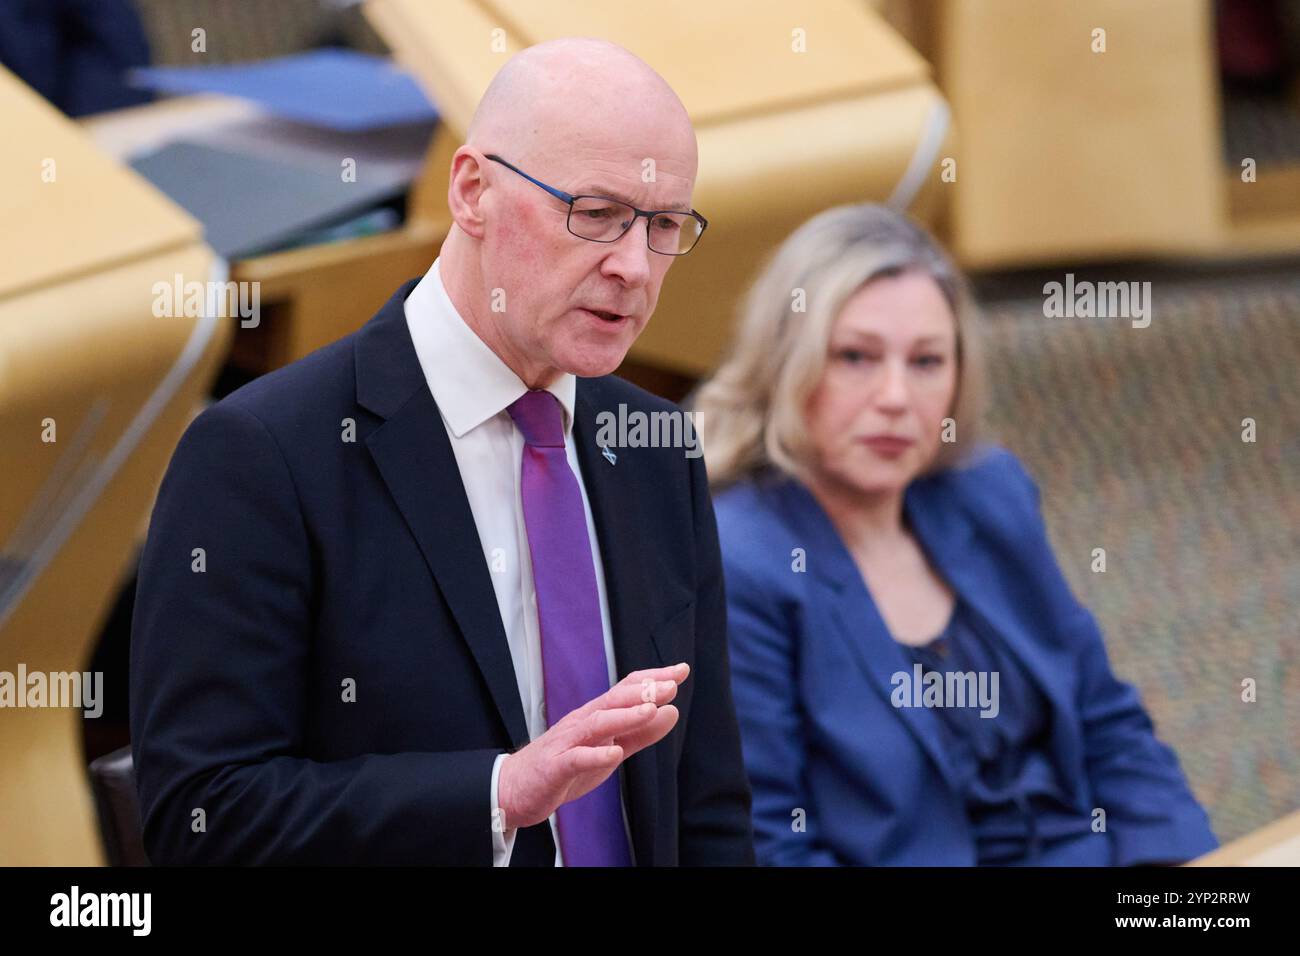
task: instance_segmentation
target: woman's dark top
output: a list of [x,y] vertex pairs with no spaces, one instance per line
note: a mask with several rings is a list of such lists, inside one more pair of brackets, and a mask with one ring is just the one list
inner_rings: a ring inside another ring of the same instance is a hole
[[[1025,670],[958,596],[950,621],[937,637],[922,647],[902,645],[912,661],[921,665],[924,672],[963,672],[976,674],[976,681],[966,686],[978,688],[980,675],[997,706],[981,707],[977,694],[963,706],[936,707],[945,747],[956,769],[975,837],[978,865],[1039,864],[1058,841],[1079,838],[1091,834],[1091,818],[1069,808],[1048,755],[1049,704]],[[995,694],[992,673],[999,675]]]

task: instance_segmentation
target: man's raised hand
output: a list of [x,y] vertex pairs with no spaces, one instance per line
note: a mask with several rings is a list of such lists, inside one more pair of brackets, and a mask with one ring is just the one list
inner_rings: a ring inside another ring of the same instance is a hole
[[677,723],[678,711],[671,703],[680,684],[689,676],[689,665],[680,663],[673,666],[632,672],[603,694],[570,712],[536,739],[501,761],[497,794],[503,817],[497,825],[506,829],[529,826],[546,820],[560,805],[594,790],[628,757],[662,739]]

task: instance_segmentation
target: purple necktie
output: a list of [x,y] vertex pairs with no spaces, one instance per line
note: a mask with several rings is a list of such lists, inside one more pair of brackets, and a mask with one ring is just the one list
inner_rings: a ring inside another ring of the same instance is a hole
[[[598,592],[581,491],[566,457],[562,406],[551,392],[539,390],[527,392],[507,408],[525,440],[522,462],[522,500],[536,591],[542,653],[547,727],[610,688]],[[622,814],[617,769],[602,784],[585,795],[558,807],[557,820],[563,860],[566,866],[631,866]]]

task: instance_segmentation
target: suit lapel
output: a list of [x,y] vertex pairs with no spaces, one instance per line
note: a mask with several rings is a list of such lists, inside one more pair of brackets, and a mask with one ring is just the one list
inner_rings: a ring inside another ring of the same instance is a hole
[[404,285],[358,334],[354,345],[358,402],[385,420],[366,437],[367,448],[410,530],[481,671],[513,746],[524,747],[529,741],[510,652],[476,528],[451,445],[439,411],[428,388],[406,326],[403,302],[418,279]]
[[[1026,632],[1026,625],[1009,601],[1010,590],[999,575],[1000,562],[980,552],[972,522],[953,498],[954,492],[941,475],[916,481],[906,490],[905,509],[908,523],[934,568],[985,623],[987,633],[1021,663],[1047,699],[1052,710],[1052,756],[1065,780],[1075,780],[1080,755],[1077,737],[1060,715],[1074,713],[1070,693],[1062,681],[1066,674],[1037,637]],[[816,574],[822,597],[831,609],[838,633],[848,643],[873,688],[888,700],[892,692],[892,677],[899,669],[911,673],[910,662],[889,631],[852,558],[827,515],[808,490],[792,482],[785,489],[791,500],[791,512],[809,539],[809,570]],[[931,757],[950,786],[960,786],[944,745],[938,717],[927,707],[894,707],[890,707]],[[813,548],[822,556],[815,564]]]
[[943,744],[938,717],[927,708],[893,706],[894,675],[901,672],[912,678],[911,664],[902,649],[892,637],[871,596],[852,556],[829,518],[811,493],[797,482],[788,482],[782,488],[789,501],[788,512],[798,528],[800,539],[807,541],[808,569],[817,592],[811,599],[829,610],[833,631],[847,646],[870,684],[926,752],[948,785],[955,789],[959,783]]
[[[653,594],[641,552],[648,530],[638,524],[639,494],[644,477],[636,471],[636,456],[619,453],[612,465],[596,445],[596,416],[601,410],[600,379],[578,379],[575,400],[574,440],[600,548],[610,614],[617,673],[620,680],[631,672],[661,666],[651,642],[650,629],[656,622]],[[645,749],[623,762],[635,859],[638,866],[653,865],[654,835],[657,823],[658,785],[656,746]]]
[[[403,302],[418,280],[404,285],[357,335],[354,352],[358,403],[384,420],[366,439],[367,446],[471,650],[515,748],[529,742],[508,644],[453,450],[406,328]],[[574,439],[601,551],[619,679],[634,671],[660,666],[650,635],[656,619],[654,594],[638,551],[647,531],[638,525],[638,493],[646,479],[635,471],[630,457],[613,467],[595,444],[596,416],[600,409],[599,380],[578,379],[575,401]],[[658,796],[657,748],[646,748],[623,764],[634,851],[638,865],[653,865]]]
[[[1052,710],[1051,729],[1052,750],[1050,756],[1057,763],[1061,781],[1078,781],[1079,752],[1077,735],[1071,732],[1071,722],[1061,716],[1075,712],[1070,691],[1063,682],[1070,673],[1052,658],[1047,644],[1029,629],[1046,626],[1046,622],[1026,622],[1009,600],[1011,590],[999,573],[1004,565],[975,552],[969,520],[961,517],[951,505],[943,507],[944,492],[924,482],[908,490],[907,509],[910,524],[933,566],[983,622],[985,633],[1020,663],[1047,699]],[[946,525],[959,520],[967,529],[956,535]],[[946,520],[943,512],[953,513]]]

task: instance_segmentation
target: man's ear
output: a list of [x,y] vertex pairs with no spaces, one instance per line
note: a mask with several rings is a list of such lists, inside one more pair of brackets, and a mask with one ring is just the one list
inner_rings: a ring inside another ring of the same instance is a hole
[[486,187],[485,176],[486,161],[482,153],[466,144],[457,149],[452,158],[448,194],[448,206],[454,222],[463,231],[474,238],[481,239],[484,234],[484,221],[481,208],[481,200]]

